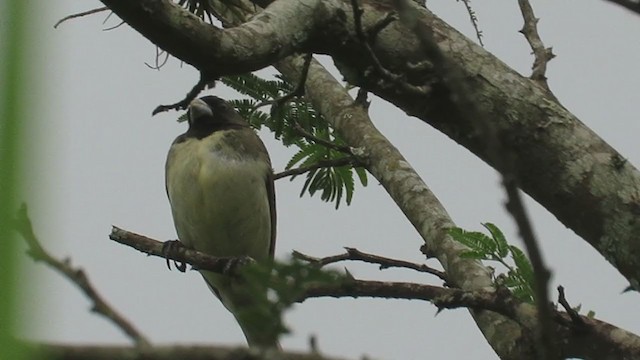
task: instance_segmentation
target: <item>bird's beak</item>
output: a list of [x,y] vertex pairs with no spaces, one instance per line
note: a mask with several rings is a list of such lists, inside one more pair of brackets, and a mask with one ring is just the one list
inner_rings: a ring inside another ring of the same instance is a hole
[[194,119],[203,116],[213,116],[212,110],[207,103],[200,99],[194,99],[189,105],[188,110],[190,119]]

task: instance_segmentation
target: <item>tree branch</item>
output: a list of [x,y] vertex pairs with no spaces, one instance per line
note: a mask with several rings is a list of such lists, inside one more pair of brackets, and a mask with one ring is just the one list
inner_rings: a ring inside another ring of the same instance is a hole
[[[440,309],[450,309],[464,307],[479,310],[489,310],[503,315],[514,320],[530,332],[536,327],[536,310],[530,305],[522,302],[514,297],[505,288],[496,291],[478,290],[472,291],[420,284],[396,282],[366,281],[352,279],[345,281],[328,284],[304,284],[304,289],[297,301],[302,303],[305,299],[320,297],[367,297],[422,300],[431,302]],[[568,314],[554,310],[556,342],[563,346],[564,353],[568,356],[579,356],[588,359],[634,359],[640,357],[640,337],[601,321],[582,316],[580,326],[573,326],[574,322]],[[161,251],[163,243],[155,240],[115,228],[110,237],[116,232],[118,238],[126,238],[125,243],[146,253],[165,258]],[[219,259],[196,251],[185,251],[180,257],[176,256],[171,259],[185,262],[200,269],[219,272]],[[138,350],[143,354],[147,351],[156,353],[158,347]],[[185,348],[175,347],[179,350]]]
[[105,6],[103,7],[97,8],[90,10],[70,15],[64,17],[54,24],[54,29],[55,29],[64,22],[69,20],[94,14],[100,12],[104,11],[109,10],[109,8]]
[[[316,18],[321,1],[315,0],[303,0],[292,2],[278,2],[245,24],[226,30],[222,30],[204,22],[196,16],[169,0],[100,0],[137,31],[152,42],[179,59],[192,65],[213,78],[223,75],[239,74],[260,69],[285,56],[301,50],[315,26],[315,21],[308,21]],[[202,46],[207,44],[197,52],[193,52],[192,48]],[[242,48],[238,47],[242,43]]]
[[507,209],[513,217],[518,227],[518,231],[524,242],[534,270],[534,292],[539,318],[539,327],[536,332],[538,344],[536,348],[538,359],[559,359],[559,354],[554,342],[554,328],[552,324],[551,312],[549,308],[548,282],[550,278],[550,272],[544,263],[533,229],[520,195],[515,174],[515,160],[508,148],[504,146],[491,120],[491,116],[480,108],[476,104],[468,95],[472,93],[468,87],[463,76],[452,61],[444,55],[438,46],[433,36],[433,32],[413,15],[410,8],[410,3],[406,0],[396,0],[398,11],[405,25],[413,31],[419,39],[425,55],[431,55],[441,77],[441,81],[451,92],[460,109],[461,116],[465,117],[467,122],[476,126],[476,132],[486,141],[486,153],[500,173],[507,198]]
[[356,167],[362,165],[353,157],[345,157],[337,159],[319,161],[316,163],[311,165],[287,170],[274,174],[274,180],[290,176],[295,176],[309,172],[317,169],[324,168],[336,167],[345,166],[351,166]]
[[83,270],[72,266],[70,259],[59,260],[50,255],[42,246],[35,234],[27,212],[27,207],[23,203],[18,212],[15,221],[15,230],[20,233],[27,243],[29,248],[27,254],[35,261],[43,262],[61,274],[73,283],[92,301],[93,305],[91,311],[103,316],[109,320],[121,330],[141,348],[145,348],[150,346],[149,340],[131,323],[105,300],[91,283]]
[[238,258],[234,257],[214,257],[202,252],[196,251],[183,246],[178,248],[173,251],[166,251],[165,244],[154,239],[113,226],[109,238],[121,244],[126,245],[146,254],[172,260],[181,263],[187,263],[199,270],[206,270],[221,274],[228,274],[229,269],[237,262]]
[[281,358],[289,360],[346,360],[322,355],[317,353],[283,352],[278,354],[268,353],[260,353],[246,348],[202,345],[183,345],[155,346],[142,350],[132,347],[113,345],[72,345],[50,344],[26,344],[33,349],[30,359],[37,360],[102,360],[125,359],[168,360],[182,359],[197,360],[267,360],[277,358]]
[[614,3],[623,7],[629,10],[638,14],[640,14],[640,1],[636,0],[606,0],[613,3]]
[[333,150],[352,156],[354,155],[351,149],[347,146],[341,146],[334,143],[318,137],[306,131],[301,125],[297,123],[292,127],[297,133],[308,140],[309,140]]
[[552,53],[552,48],[546,48],[539,35],[537,28],[538,18],[536,18],[532,8],[528,0],[517,0],[524,20],[523,28],[520,31],[525,37],[529,44],[533,52],[535,59],[532,68],[533,71],[530,78],[535,81],[548,91],[549,89],[546,76],[546,70],[548,62],[556,56]]
[[293,257],[309,262],[317,266],[321,267],[343,261],[362,261],[368,263],[376,264],[380,265],[380,269],[395,268],[402,268],[411,269],[420,272],[428,273],[436,276],[447,283],[446,274],[443,272],[432,268],[424,264],[411,263],[407,261],[389,258],[362,252],[354,248],[345,247],[346,253],[337,255],[320,258],[309,256],[296,251],[293,252]]

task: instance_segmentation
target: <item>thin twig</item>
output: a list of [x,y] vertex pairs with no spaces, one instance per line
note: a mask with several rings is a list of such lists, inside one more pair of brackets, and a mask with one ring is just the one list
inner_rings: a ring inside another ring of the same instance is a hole
[[[156,46],[156,50],[155,63],[154,65],[150,65],[149,63],[145,62],[144,64],[151,69],[156,70],[160,70],[167,62],[169,58],[170,54]],[[163,56],[164,54],[164,58],[161,62],[159,57]]]
[[181,110],[186,108],[189,104],[192,101],[198,96],[200,92],[204,90],[209,83],[212,77],[205,76],[201,71],[199,80],[187,94],[184,99],[176,103],[169,105],[160,105],[153,110],[152,115],[156,115],[156,114],[170,110]]
[[[396,85],[401,87],[405,90],[412,93],[424,96],[428,95],[428,88],[424,86],[420,87],[409,84],[404,76],[393,73],[384,67],[373,50],[370,44],[370,36],[367,36],[364,31],[362,21],[362,16],[364,11],[359,5],[357,0],[350,0],[353,12],[354,27],[358,38],[364,47],[367,54],[373,64],[376,71]],[[373,28],[374,33],[371,35],[377,35],[382,29],[395,20],[395,16],[388,15],[380,21]]]
[[313,58],[312,53],[309,53],[304,56],[304,61],[303,66],[301,71],[301,75],[297,85],[296,86],[293,91],[286,95],[278,99],[274,100],[274,104],[282,104],[287,102],[293,98],[297,96],[303,96],[305,92],[305,85],[307,78],[311,62]]
[[57,23],[53,26],[55,30],[61,24],[69,20],[93,14],[104,11],[109,10],[109,8],[105,6],[103,7],[97,8],[90,10],[70,15],[64,17],[57,22],[55,22]]
[[558,301],[563,307],[571,319],[574,324],[580,326],[585,326],[585,323],[581,316],[572,308],[566,299],[564,289],[564,287],[560,285],[557,289],[558,291]]
[[524,24],[520,32],[524,35],[532,50],[534,55],[534,61],[530,78],[547,90],[549,90],[546,75],[546,71],[548,62],[555,57],[551,47],[545,48],[537,29],[538,18],[536,18],[531,5],[528,0],[517,0],[524,20]]
[[321,160],[314,164],[308,166],[291,169],[287,170],[274,174],[274,180],[290,176],[296,176],[311,171],[322,168],[338,167],[343,166],[351,166],[356,167],[361,166],[358,160],[353,157],[343,157],[343,158],[328,160]]
[[484,47],[484,44],[482,38],[483,35],[481,30],[479,29],[478,20],[477,16],[475,12],[471,7],[470,0],[462,0],[463,3],[466,9],[473,27],[474,27],[475,33],[480,45]]
[[262,107],[270,105],[274,107],[271,112],[273,113],[275,108],[279,108],[289,101],[295,97],[300,97],[304,95],[307,76],[310,67],[311,61],[313,58],[312,53],[309,53],[304,56],[304,61],[303,66],[301,70],[301,75],[297,85],[292,91],[278,98],[267,101],[261,102],[255,105],[252,110],[254,111]]
[[27,208],[24,203],[18,211],[15,221],[16,230],[20,233],[25,240],[29,248],[27,252],[30,257],[34,260],[43,262],[51,267],[63,275],[72,282],[93,302],[92,311],[103,316],[108,319],[119,328],[140,347],[150,347],[150,341],[138,330],[129,321],[110,305],[106,301],[98,292],[90,282],[84,270],[72,266],[70,259],[59,260],[50,255],[42,246],[35,234],[27,212]]
[[126,23],[125,21],[122,21],[116,25],[106,28],[105,28],[101,31],[109,31],[114,30],[118,28]]
[[355,248],[345,247],[346,253],[337,255],[320,258],[316,258],[296,251],[293,252],[293,257],[312,263],[321,267],[331,264],[343,261],[362,261],[368,263],[380,265],[380,269],[395,268],[402,268],[411,269],[420,272],[428,273],[434,275],[447,282],[446,274],[443,272],[432,268],[424,264],[419,264],[401,260],[389,258],[362,252]]
[[293,125],[293,130],[303,137],[318,144],[322,145],[333,150],[344,153],[348,155],[354,155],[350,147],[338,145],[334,143],[318,137],[308,132],[297,123]]

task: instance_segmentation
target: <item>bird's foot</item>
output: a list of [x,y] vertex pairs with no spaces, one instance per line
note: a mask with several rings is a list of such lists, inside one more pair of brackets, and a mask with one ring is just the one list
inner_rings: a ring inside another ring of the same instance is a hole
[[[162,248],[162,253],[165,257],[167,266],[171,271],[171,262],[170,255],[179,253],[181,250],[186,249],[185,245],[178,240],[170,240],[164,242]],[[173,260],[174,265],[175,265],[177,270],[181,272],[185,272],[187,265],[185,262],[180,262]]]

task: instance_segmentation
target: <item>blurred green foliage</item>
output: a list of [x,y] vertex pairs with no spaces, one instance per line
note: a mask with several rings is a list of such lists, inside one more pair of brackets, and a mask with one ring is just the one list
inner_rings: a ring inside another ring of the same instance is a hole
[[17,289],[18,285],[17,236],[16,232],[11,230],[19,192],[22,131],[25,127],[24,104],[23,98],[27,88],[25,82],[29,62],[25,55],[25,50],[29,37],[27,30],[28,16],[29,1],[21,0],[6,0],[2,6],[0,42],[0,169],[0,232],[3,236],[0,240],[0,262],[2,266],[0,273],[0,284],[2,291],[0,298],[0,359],[24,359],[24,354],[13,339],[17,323]]

